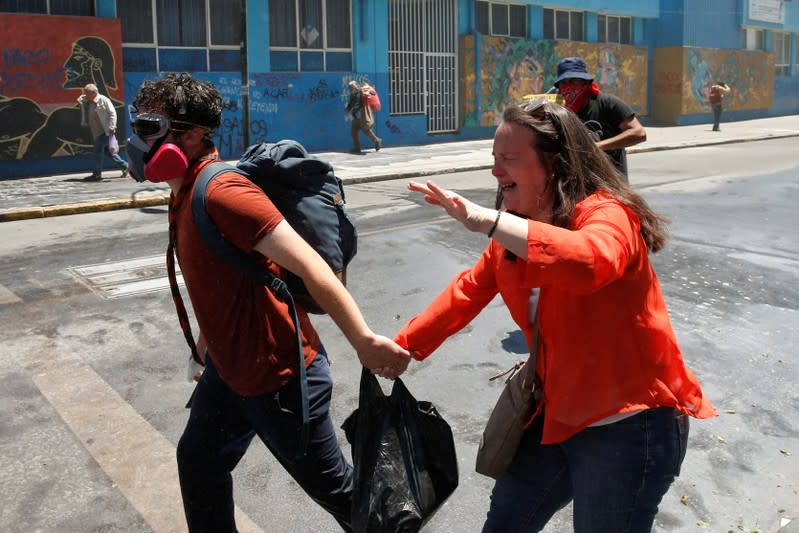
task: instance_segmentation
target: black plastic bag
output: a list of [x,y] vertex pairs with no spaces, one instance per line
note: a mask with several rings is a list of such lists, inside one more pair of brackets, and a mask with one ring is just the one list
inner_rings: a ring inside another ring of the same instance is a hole
[[347,419],[342,426],[351,445],[354,470],[352,525],[354,533],[380,533],[417,532],[455,489],[458,484],[457,462],[453,436],[449,425],[430,402],[415,400],[400,379],[395,380],[390,396],[385,396],[376,378],[365,367],[361,375],[359,406]]

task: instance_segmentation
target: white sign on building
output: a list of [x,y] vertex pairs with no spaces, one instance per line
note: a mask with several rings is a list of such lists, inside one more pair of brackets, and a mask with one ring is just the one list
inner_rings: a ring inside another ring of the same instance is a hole
[[784,9],[782,0],[749,0],[748,5],[748,18],[751,20],[757,20],[772,23],[782,24],[784,21]]

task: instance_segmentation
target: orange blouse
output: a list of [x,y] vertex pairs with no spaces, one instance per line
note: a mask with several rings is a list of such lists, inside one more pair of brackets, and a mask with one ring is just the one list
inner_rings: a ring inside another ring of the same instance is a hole
[[504,248],[493,239],[474,266],[458,275],[423,312],[411,319],[394,339],[422,360],[453,334],[465,327],[499,292],[516,323],[523,331],[530,346],[532,329],[528,319],[528,305],[531,288],[540,287],[539,308],[539,336],[537,370],[543,384],[544,444],[562,442],[591,424],[609,416],[642,409],[668,406],[700,419],[717,415],[710,401],[704,397],[696,376],[686,368],[671,325],[659,283],[649,259],[636,214],[605,194],[594,194],[576,206],[571,230],[535,221],[528,221],[528,261],[506,258]]

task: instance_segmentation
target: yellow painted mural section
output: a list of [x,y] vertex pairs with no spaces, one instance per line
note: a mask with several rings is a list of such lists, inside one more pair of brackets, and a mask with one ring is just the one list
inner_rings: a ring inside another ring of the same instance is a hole
[[475,117],[477,100],[476,95],[477,86],[476,81],[476,60],[475,35],[461,35],[459,39],[459,90],[461,127],[470,127],[476,125]]

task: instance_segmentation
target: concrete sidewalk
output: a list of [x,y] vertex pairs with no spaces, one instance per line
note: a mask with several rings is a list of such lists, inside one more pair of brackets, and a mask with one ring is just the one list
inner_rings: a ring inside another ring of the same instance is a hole
[[[102,182],[85,182],[81,179],[87,173],[66,175],[0,180],[0,222],[129,208],[138,208],[167,204],[170,190],[166,184],[137,183],[128,178],[120,180],[118,171],[104,172]],[[339,177],[347,184],[394,179],[409,179],[414,177],[490,168],[492,163],[492,139],[477,140],[414,146],[384,147],[378,152],[370,150],[361,155],[337,152],[318,152],[313,154],[331,163]],[[754,141],[782,137],[799,136],[799,114],[746,121],[723,123],[720,132],[712,132],[710,124],[663,127],[647,126],[647,141],[628,150],[628,154],[717,144]]]

